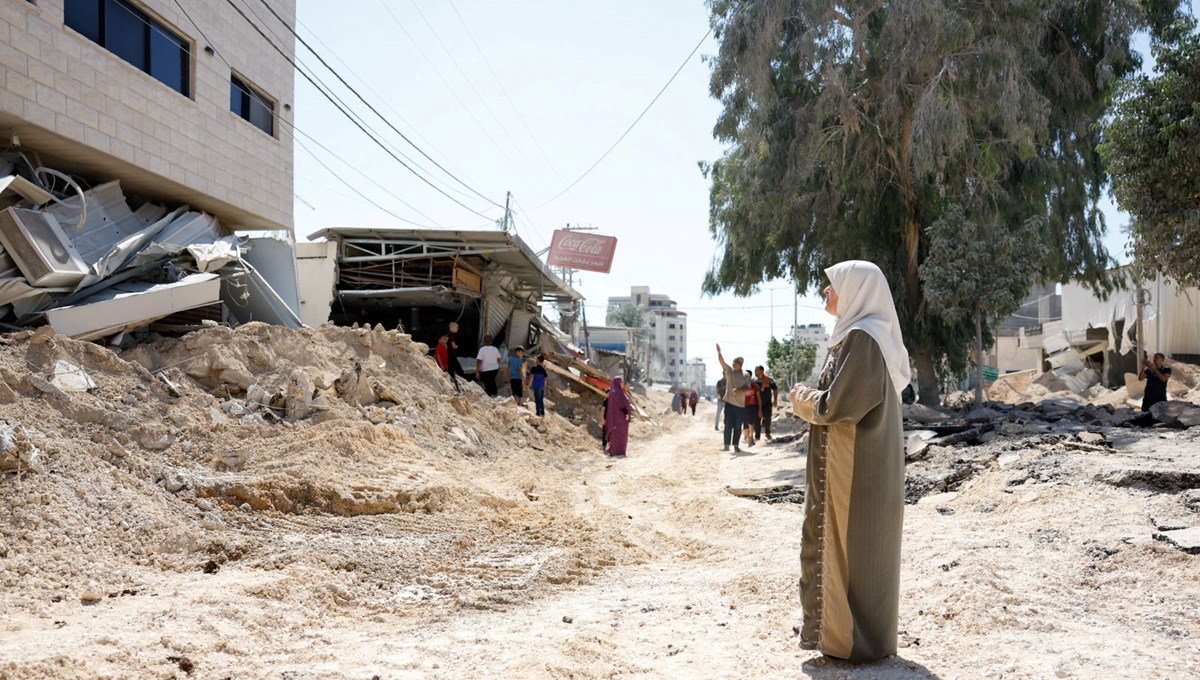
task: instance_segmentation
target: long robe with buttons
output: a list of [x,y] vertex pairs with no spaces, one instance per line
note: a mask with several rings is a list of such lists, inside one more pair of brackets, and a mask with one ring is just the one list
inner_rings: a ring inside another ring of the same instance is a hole
[[804,617],[801,633],[801,645],[833,657],[859,662],[879,659],[896,653],[905,472],[901,407],[880,348],[871,334],[855,329],[831,353],[816,389],[802,391],[793,404],[794,413],[811,425],[807,466],[805,512],[802,535],[800,590]]

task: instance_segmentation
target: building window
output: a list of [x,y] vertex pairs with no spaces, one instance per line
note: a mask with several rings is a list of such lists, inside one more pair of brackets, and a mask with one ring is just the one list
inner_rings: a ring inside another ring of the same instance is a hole
[[675,353],[676,352],[676,348],[675,347],[671,347],[667,350],[671,353]]
[[672,323],[668,325],[670,329],[674,329],[676,328],[676,324]]
[[642,303],[642,298],[641,294],[637,294],[636,297],[636,303],[639,307]]
[[66,25],[184,96],[190,96],[189,76],[190,72],[188,41],[135,7],[122,0],[66,0],[64,16]]
[[672,341],[676,340],[676,336],[674,335],[670,335],[669,337],[668,335],[668,340]]
[[235,74],[231,74],[230,101],[231,111],[237,114],[244,119],[267,134],[274,137],[274,102],[256,88]]

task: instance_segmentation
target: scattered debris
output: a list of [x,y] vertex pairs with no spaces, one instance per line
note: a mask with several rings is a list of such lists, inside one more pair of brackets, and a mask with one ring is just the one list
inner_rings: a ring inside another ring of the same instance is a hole
[[1186,553],[1196,555],[1200,555],[1200,526],[1188,528],[1153,533],[1153,538],[1173,546]]

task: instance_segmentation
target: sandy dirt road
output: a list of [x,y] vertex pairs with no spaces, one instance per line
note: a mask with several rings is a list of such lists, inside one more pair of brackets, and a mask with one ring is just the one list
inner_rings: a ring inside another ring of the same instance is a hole
[[[1146,534],[1145,515],[1173,511],[1175,498],[1093,483],[1088,461],[1061,465],[1060,479],[1012,488],[1012,468],[988,470],[959,490],[906,508],[900,657],[858,668],[800,650],[791,627],[798,619],[797,580],[801,505],[766,505],[727,493],[726,488],[801,484],[804,454],[796,445],[759,445],[740,457],[721,452],[720,437],[702,411],[695,419],[674,418],[660,435],[633,443],[628,459],[616,461],[585,453],[563,471],[526,486],[530,500],[599,527],[629,555],[575,582],[532,586],[501,606],[473,606],[470,592],[386,610],[313,604],[304,594],[332,579],[328,572],[304,564],[269,572],[232,563],[211,576],[146,572],[142,589],[152,597],[110,597],[96,606],[7,617],[0,655],[21,662],[7,676],[0,660],[0,677],[130,677],[188,677],[170,660],[185,656],[197,664],[193,677],[274,678],[758,678],[762,677],[887,678],[1198,677],[1200,669],[1200,558],[1131,537]],[[364,546],[403,540],[363,517],[299,530],[289,541],[301,543],[341,540]],[[537,575],[538,555],[519,552],[496,556],[506,569]],[[1152,447],[1174,446],[1195,457],[1195,440]],[[1031,450],[1016,455],[1032,462],[1052,454]]]

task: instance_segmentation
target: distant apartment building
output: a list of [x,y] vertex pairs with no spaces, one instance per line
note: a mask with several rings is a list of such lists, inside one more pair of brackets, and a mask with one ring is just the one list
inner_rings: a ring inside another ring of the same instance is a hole
[[701,393],[705,393],[706,382],[707,378],[706,371],[706,365],[702,358],[695,358],[686,364],[685,369],[685,376],[683,382],[684,386],[688,387]]
[[93,183],[119,180],[125,193],[148,200],[188,205],[216,216],[227,230],[293,230],[293,118],[294,68],[283,55],[294,52],[295,0],[270,0],[270,6],[286,25],[259,4],[242,17],[226,3],[213,0],[8,0],[0,3],[0,147],[29,155],[40,164]]
[[678,309],[675,301],[665,294],[652,294],[648,286],[633,286],[629,296],[609,297],[608,302],[609,313],[626,306],[637,307],[642,313],[648,327],[650,336],[648,346],[638,358],[640,364],[650,366],[647,374],[652,381],[674,384],[683,382],[686,376],[687,354],[686,313]]
[[792,330],[794,340],[810,342],[816,345],[816,359],[812,373],[808,376],[802,376],[801,380],[811,381],[818,378],[827,358],[829,349],[829,334],[823,324],[815,323],[806,325],[794,326]]

